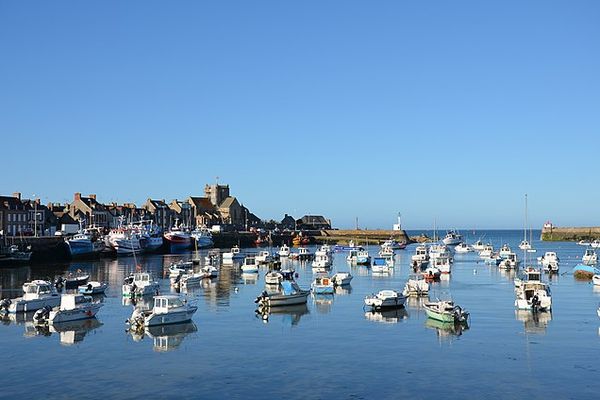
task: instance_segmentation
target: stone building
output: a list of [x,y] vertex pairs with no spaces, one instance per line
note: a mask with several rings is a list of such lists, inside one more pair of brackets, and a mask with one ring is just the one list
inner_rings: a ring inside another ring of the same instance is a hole
[[186,201],[181,201],[174,199],[169,205],[170,211],[172,209],[171,220],[168,227],[175,226],[177,221],[178,225],[188,226],[188,227],[192,225],[192,212],[191,205]]
[[85,218],[86,225],[93,225],[107,228],[111,227],[113,216],[106,206],[103,204],[98,202],[95,194],[91,194],[87,197],[80,196],[82,194],[78,192],[74,194],[73,200],[69,205],[69,213],[72,218],[77,221],[81,221]]
[[146,210],[149,215],[149,218],[153,220],[161,229],[165,230],[170,228],[170,222],[172,218],[173,211],[169,207],[169,206],[164,199],[158,200],[148,198],[146,202],[142,207]]
[[201,197],[189,196],[188,201],[191,207],[192,215],[196,227],[203,227],[201,226],[209,227],[213,225],[221,224],[221,217],[214,205],[208,197]]
[[319,215],[306,215],[296,221],[297,229],[304,230],[327,230],[331,229],[331,225],[330,221]]
[[29,211],[28,206],[21,201],[21,193],[17,192],[10,196],[0,196],[0,233],[4,236],[18,236],[27,232],[29,227]]

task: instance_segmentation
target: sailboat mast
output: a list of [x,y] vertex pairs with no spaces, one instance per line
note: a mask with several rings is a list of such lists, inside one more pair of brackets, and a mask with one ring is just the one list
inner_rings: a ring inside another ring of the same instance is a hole
[[527,239],[527,233],[528,215],[528,198],[526,193],[525,195],[525,216],[524,235],[524,241],[528,240]]

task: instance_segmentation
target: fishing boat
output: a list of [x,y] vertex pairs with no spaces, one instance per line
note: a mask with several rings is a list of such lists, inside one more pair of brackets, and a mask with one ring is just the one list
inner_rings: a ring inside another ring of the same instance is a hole
[[283,244],[280,248],[278,252],[278,255],[281,257],[289,257],[290,255],[290,247],[285,244]]
[[366,250],[359,250],[356,254],[356,264],[359,265],[369,265],[371,261],[371,258],[368,251]]
[[167,232],[163,235],[165,240],[170,247],[171,252],[177,252],[186,250],[191,248],[192,242],[192,238],[190,233],[188,229],[184,227],[180,226],[176,224]]
[[590,243],[590,246],[593,248],[600,248],[600,239],[596,239]]
[[100,238],[98,230],[94,229],[84,229],[81,230],[71,238],[67,239],[66,242],[69,249],[69,252],[72,258],[98,256],[105,248],[105,243]]
[[80,285],[78,288],[78,292],[85,295],[93,295],[106,293],[105,292],[108,286],[108,283],[95,281],[89,281],[88,283],[84,285]]
[[256,261],[256,257],[252,255],[248,255],[250,256],[245,257],[241,269],[244,273],[257,273],[258,271],[258,265]]
[[517,257],[516,253],[512,252],[510,252],[501,259],[499,264],[499,268],[506,270],[517,269],[519,268],[520,262]]
[[470,247],[472,247],[474,251],[480,252],[480,251],[484,250],[485,246],[485,245],[480,238]]
[[365,297],[364,304],[374,310],[379,310],[388,308],[392,308],[403,307],[406,301],[406,297],[399,293],[393,290],[382,290],[375,294],[370,295]]
[[205,227],[198,227],[190,233],[191,238],[195,241],[197,248],[205,248],[212,247],[214,243],[211,231]]
[[503,244],[499,252],[499,256],[502,258],[507,258],[510,253],[511,255],[512,251],[509,245],[505,243],[506,244]]
[[371,266],[372,272],[376,273],[380,273],[389,272],[390,268],[386,259],[382,257],[374,257]]
[[409,276],[402,293],[406,297],[410,296],[415,297],[427,296],[429,292],[429,284],[422,275],[413,274]]
[[159,291],[159,283],[153,279],[152,274],[148,272],[136,272],[125,278],[122,287],[122,293],[123,297],[139,297],[153,295],[157,295]]
[[293,281],[289,281],[283,280],[276,291],[264,291],[257,297],[255,301],[258,305],[259,309],[263,309],[273,307],[297,305],[298,304],[306,304],[309,293],[310,295],[310,290],[303,290]]
[[392,258],[395,254],[394,250],[391,246],[387,245],[383,244],[385,245],[382,245],[379,252],[379,256],[382,257],[392,256]]
[[469,315],[467,311],[463,309],[452,301],[443,300],[432,302],[426,302],[423,306],[428,317],[435,320],[443,322],[460,323],[467,323]]
[[267,264],[271,262],[273,260],[269,251],[260,251],[258,255],[256,257],[256,262],[259,264]]
[[235,246],[231,248],[230,252],[224,252],[222,255],[224,265],[225,264],[231,264],[235,261],[243,260],[245,257],[241,252],[238,246]]
[[150,310],[143,310],[135,308],[131,316],[128,321],[131,329],[142,329],[146,327],[171,324],[182,323],[190,321],[193,315],[197,310],[197,306],[191,304],[184,298],[177,295],[163,295],[154,297],[154,307]]
[[463,238],[461,234],[460,234],[455,230],[449,230],[442,241],[444,245],[453,246],[460,244],[463,240]]
[[584,254],[582,258],[582,263],[585,265],[593,265],[597,264],[597,253],[592,249],[586,249]]
[[533,267],[527,267],[523,272],[523,277],[521,278],[515,279],[515,292],[516,298],[515,303],[515,307],[520,310],[545,311],[550,311],[552,306],[552,299],[549,285],[541,281],[541,271]]
[[99,302],[94,302],[90,296],[86,296],[82,294],[61,294],[60,306],[54,309],[48,306],[39,310],[34,314],[33,318],[36,323],[43,323],[56,324],[60,323],[94,318],[97,313],[103,304]]
[[201,281],[205,278],[205,274],[201,272],[195,273],[191,271],[183,274],[180,278],[178,283],[180,289],[185,289],[189,287],[200,285]]
[[334,294],[334,283],[332,279],[328,276],[324,275],[320,275],[315,277],[315,278],[311,284],[311,289],[314,294]]
[[543,256],[538,258],[538,262],[542,264],[543,269],[546,271],[554,272],[558,271],[559,267],[559,264],[560,260],[555,252],[551,251],[547,251]]
[[451,273],[451,264],[450,259],[448,256],[444,255],[439,255],[432,258],[431,259],[430,264],[431,262],[431,267],[429,268],[434,268],[438,269],[441,274],[447,274]]
[[350,284],[353,277],[350,272],[336,272],[331,278],[335,286],[346,286]]
[[482,259],[491,258],[494,252],[494,249],[492,245],[487,243],[479,253],[479,257]]
[[312,261],[312,265],[313,271],[317,270],[322,271],[330,269],[333,263],[332,255],[326,251],[320,250],[316,252],[314,260]]
[[411,261],[416,261],[421,262],[426,261],[428,262],[430,257],[429,254],[429,249],[427,246],[423,245],[418,245],[415,250],[415,254],[411,256]]
[[462,242],[455,247],[455,252],[463,254],[468,253],[473,251],[473,249],[471,246],[464,242]]
[[387,240],[381,245],[382,249],[384,247],[388,247],[392,249],[393,250],[401,250],[406,248],[407,244],[404,242],[399,242],[392,238],[391,238]]
[[111,230],[105,239],[106,243],[114,250],[116,251],[117,255],[129,255],[143,252],[147,244],[147,237],[141,234],[140,232],[129,227],[121,226],[121,227]]
[[22,287],[24,294],[23,296],[12,299],[2,299],[0,302],[0,312],[17,313],[35,311],[47,307],[57,307],[60,303],[60,296],[55,287],[51,282],[43,280],[34,280],[29,282],[24,283]]
[[75,289],[82,285],[86,284],[91,276],[87,273],[79,269],[77,271],[71,272],[64,276],[57,279],[57,286],[61,286],[64,285],[65,289]]
[[309,260],[313,258],[313,254],[310,252],[308,248],[304,247],[299,247],[297,253],[291,253],[291,258],[303,261]]

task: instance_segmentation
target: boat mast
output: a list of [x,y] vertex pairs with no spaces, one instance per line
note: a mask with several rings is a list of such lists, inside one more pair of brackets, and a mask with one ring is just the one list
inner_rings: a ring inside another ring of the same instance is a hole
[[522,240],[526,241],[527,239],[527,233],[528,215],[528,198],[526,193],[525,196],[525,216],[524,235],[524,239]]

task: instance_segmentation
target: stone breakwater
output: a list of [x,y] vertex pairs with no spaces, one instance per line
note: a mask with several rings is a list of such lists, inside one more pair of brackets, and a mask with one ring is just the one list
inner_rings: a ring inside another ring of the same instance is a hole
[[413,240],[407,235],[405,231],[381,230],[325,230],[314,236],[314,237],[317,242],[325,242],[343,244],[347,244],[351,239],[356,245],[375,244],[392,238],[399,242],[413,243]]
[[600,239],[600,227],[556,227],[544,227],[541,234],[541,240],[546,241],[575,241]]

